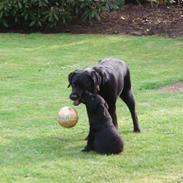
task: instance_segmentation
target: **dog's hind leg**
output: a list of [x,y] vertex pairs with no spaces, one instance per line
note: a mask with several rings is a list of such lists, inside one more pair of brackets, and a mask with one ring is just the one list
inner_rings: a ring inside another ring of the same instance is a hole
[[127,71],[127,74],[125,78],[124,87],[123,91],[120,96],[121,99],[125,102],[128,107],[131,114],[131,115],[133,122],[134,132],[140,132],[140,130],[137,114],[136,115],[135,101],[134,97],[132,93],[131,86],[130,73],[131,72]]

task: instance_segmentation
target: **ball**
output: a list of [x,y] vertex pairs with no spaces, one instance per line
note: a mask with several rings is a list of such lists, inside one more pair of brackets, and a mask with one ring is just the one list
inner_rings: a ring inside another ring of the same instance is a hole
[[59,110],[58,115],[58,123],[63,127],[67,128],[71,128],[75,126],[78,121],[79,118],[78,113],[75,109],[71,107],[66,106],[64,107],[63,107]]

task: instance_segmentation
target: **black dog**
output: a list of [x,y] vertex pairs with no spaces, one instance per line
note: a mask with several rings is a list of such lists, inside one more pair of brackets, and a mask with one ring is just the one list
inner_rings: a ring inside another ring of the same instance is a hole
[[116,101],[118,96],[126,103],[131,113],[132,121],[133,119],[134,132],[140,132],[140,129],[136,113],[135,106],[135,101],[132,93],[131,86],[130,73],[128,67],[126,63],[120,60],[116,59],[104,59],[94,67],[77,70],[69,74],[68,78],[69,82],[69,86],[72,85],[72,92],[70,95],[70,99],[73,100],[75,105],[79,105],[81,101],[82,95],[85,91],[88,91],[96,94],[97,93],[103,97],[109,106],[108,110],[113,120],[113,124],[117,127],[116,106]]
[[112,119],[108,111],[108,106],[104,99],[100,96],[96,94],[88,93],[90,92],[85,92],[82,97],[81,102],[85,104],[89,118],[90,131],[88,137],[87,146],[82,150],[87,152],[92,150],[98,152],[96,153],[105,154],[117,154],[123,151],[123,143],[112,121]]

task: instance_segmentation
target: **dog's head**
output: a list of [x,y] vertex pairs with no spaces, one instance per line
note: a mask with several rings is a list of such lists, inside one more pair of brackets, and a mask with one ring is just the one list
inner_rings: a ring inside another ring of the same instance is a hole
[[74,101],[74,105],[79,105],[81,101],[82,96],[85,91],[88,91],[92,93],[97,93],[100,89],[101,80],[100,76],[94,69],[90,68],[85,68],[87,69],[77,70],[75,71],[70,73],[68,77],[69,84],[68,87],[72,86],[72,91],[70,95],[70,99]]
[[98,110],[99,107],[103,109],[108,110],[108,106],[106,102],[100,95],[91,93],[92,92],[87,92],[87,91],[83,93],[81,101],[83,103],[90,109],[93,110]]

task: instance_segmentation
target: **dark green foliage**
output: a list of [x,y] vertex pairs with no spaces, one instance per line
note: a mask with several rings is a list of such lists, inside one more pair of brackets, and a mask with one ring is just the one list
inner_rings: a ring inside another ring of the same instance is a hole
[[78,18],[84,21],[90,21],[94,19],[100,19],[100,13],[105,10],[109,10],[118,8],[122,1],[120,0],[0,0],[0,26],[7,27],[22,27],[26,28],[31,27],[35,28],[46,27],[46,26],[51,27],[55,26],[59,22],[65,23],[70,21],[74,18]]
[[53,27],[59,20],[63,22],[65,22],[69,20],[70,16],[69,12],[67,10],[67,5],[66,1],[59,1],[51,0],[53,1],[45,0],[2,0],[0,4],[0,24],[6,27],[11,26],[33,27],[42,27],[48,24]]

